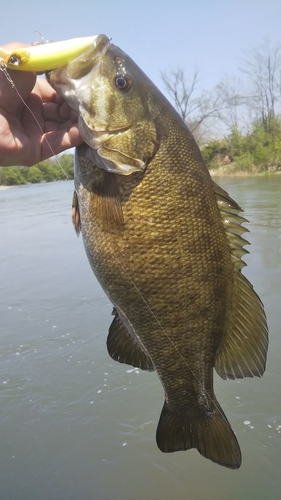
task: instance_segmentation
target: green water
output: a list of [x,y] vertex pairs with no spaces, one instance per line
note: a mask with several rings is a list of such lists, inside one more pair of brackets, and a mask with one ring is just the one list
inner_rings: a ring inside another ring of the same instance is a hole
[[200,456],[196,450],[165,455],[159,451],[155,442],[155,431],[164,399],[162,387],[155,373],[147,373],[116,363],[109,358],[105,344],[108,327],[111,321],[111,305],[93,276],[85,256],[81,239],[76,238],[70,219],[72,187],[70,182],[29,186],[0,191],[0,319],[1,329],[0,370],[0,500],[89,500],[93,499],[112,500],[213,500],[279,500],[281,493],[281,398],[280,394],[281,358],[281,177],[266,178],[226,179],[218,181],[243,208],[250,223],[251,232],[246,237],[251,242],[250,253],[246,258],[248,266],[244,271],[265,304],[270,332],[270,345],[267,370],[263,379],[247,379],[240,381],[226,381],[216,378],[216,394],[236,433],[242,449],[243,461],[241,469],[232,471],[218,466]]

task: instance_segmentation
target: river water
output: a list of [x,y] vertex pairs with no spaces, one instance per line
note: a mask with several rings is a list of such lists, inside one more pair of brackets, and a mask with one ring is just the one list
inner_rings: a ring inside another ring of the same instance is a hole
[[248,266],[244,271],[265,304],[270,332],[270,343],[267,371],[262,379],[247,379],[239,381],[224,381],[216,377],[216,395],[240,441],[243,457],[242,467],[237,471],[228,470],[205,459],[195,450],[162,455],[155,444],[155,431],[164,399],[162,387],[155,373],[146,373],[115,362],[108,356],[105,343],[111,316],[112,307],[96,280],[88,264],[81,239],[77,239],[71,224],[72,182],[65,182],[27,186],[0,191],[0,320],[1,324],[0,375],[0,500],[171,500],[276,500],[281,498],[281,398],[280,394],[281,356],[281,177],[222,179],[218,181],[245,210],[245,215],[251,222],[251,233],[246,236],[251,243],[250,255],[245,257]]

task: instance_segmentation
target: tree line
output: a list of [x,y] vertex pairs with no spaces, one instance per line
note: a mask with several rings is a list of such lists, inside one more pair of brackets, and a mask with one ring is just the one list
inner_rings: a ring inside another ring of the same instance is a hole
[[53,159],[43,161],[32,167],[20,167],[16,166],[12,167],[0,167],[0,185],[5,185],[9,186],[14,185],[28,184],[44,182],[49,182],[69,179],[73,179],[74,173],[74,158],[72,154],[64,154],[59,157],[59,163],[55,158]]
[[210,91],[200,90],[199,70],[196,70],[190,80],[186,78],[184,69],[180,68],[169,73],[162,73],[162,77],[167,94],[177,110],[189,127],[199,144],[204,157],[209,168],[215,169],[224,166],[224,171],[245,171],[253,173],[267,171],[281,171],[281,44],[272,45],[267,39],[262,44],[244,53],[241,62],[239,70],[239,77],[227,76]]

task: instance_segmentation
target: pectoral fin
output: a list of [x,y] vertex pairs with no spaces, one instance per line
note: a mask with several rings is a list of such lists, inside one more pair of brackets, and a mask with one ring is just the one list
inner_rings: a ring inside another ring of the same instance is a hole
[[76,191],[75,190],[73,194],[72,207],[72,222],[77,235],[79,238],[81,227],[81,223],[80,219],[79,206],[78,199]]
[[127,329],[120,318],[116,310],[114,310],[115,317],[109,329],[109,332],[107,340],[107,347],[109,355],[116,361],[134,366],[143,370],[152,371],[156,370],[149,356],[137,339]]
[[[118,232],[124,230],[124,223],[122,206],[116,181],[115,176],[103,168],[100,168],[98,161],[98,156],[95,150],[87,147],[85,157],[92,163],[91,172],[85,185],[86,189],[91,193],[89,209],[95,218],[96,223],[101,226],[101,231]],[[76,161],[80,163],[84,161],[82,157],[84,150],[80,149],[83,153],[79,154],[79,148],[77,148],[77,157]]]

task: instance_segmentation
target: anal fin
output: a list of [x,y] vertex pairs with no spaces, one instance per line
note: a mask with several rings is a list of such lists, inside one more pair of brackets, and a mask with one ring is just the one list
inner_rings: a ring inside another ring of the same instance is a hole
[[148,354],[138,340],[126,327],[123,323],[117,311],[114,309],[113,313],[115,317],[109,329],[109,332],[107,340],[107,347],[109,355],[116,361],[140,368],[140,369],[154,372],[155,368]]

